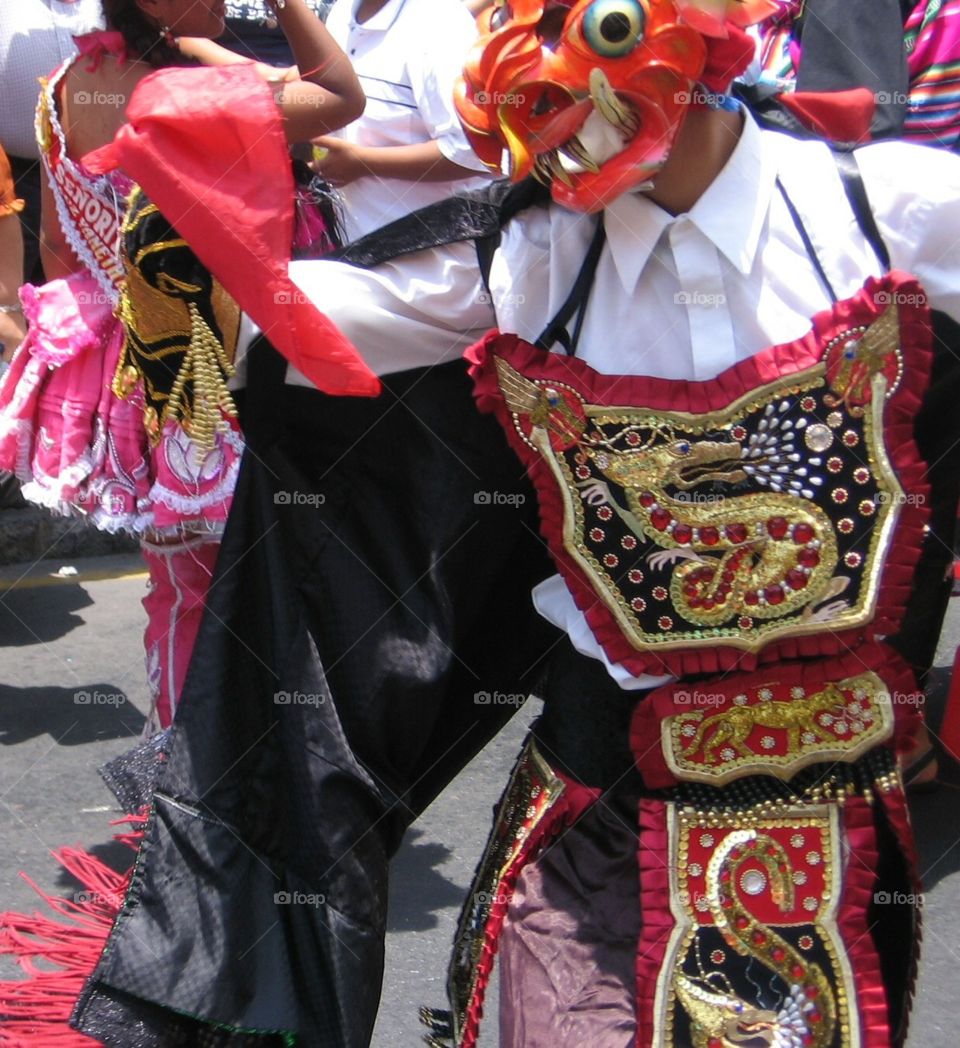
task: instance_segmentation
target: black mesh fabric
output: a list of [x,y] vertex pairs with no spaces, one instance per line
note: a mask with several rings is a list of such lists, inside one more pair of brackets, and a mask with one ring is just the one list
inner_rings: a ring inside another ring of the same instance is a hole
[[131,750],[104,764],[98,770],[105,783],[117,799],[124,811],[130,814],[138,814],[147,806],[156,787],[169,742],[169,730],[157,733]]

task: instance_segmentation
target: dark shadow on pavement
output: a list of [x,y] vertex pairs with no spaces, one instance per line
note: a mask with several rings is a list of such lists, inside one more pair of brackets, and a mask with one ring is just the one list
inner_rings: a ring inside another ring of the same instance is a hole
[[93,600],[82,586],[63,585],[14,588],[0,593],[0,659],[12,657],[4,649],[52,642],[66,635],[84,622],[77,612],[92,605]]
[[118,686],[100,682],[70,688],[52,687],[18,688],[0,684],[0,745],[14,745],[47,733],[59,745],[72,746],[98,741],[138,738],[146,719],[127,699],[125,694]]
[[435,912],[451,906],[459,907],[463,899],[463,890],[434,868],[451,855],[450,848],[438,843],[416,844],[417,838],[423,836],[423,831],[414,828],[407,832],[401,847],[390,866],[390,894],[388,932],[420,932],[436,927],[439,922]]

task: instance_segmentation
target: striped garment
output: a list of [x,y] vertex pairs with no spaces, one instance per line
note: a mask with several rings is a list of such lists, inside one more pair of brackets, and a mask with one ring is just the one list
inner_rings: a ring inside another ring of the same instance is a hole
[[[911,10],[904,28],[905,47],[908,59],[909,89],[903,137],[908,140],[955,150],[960,142],[960,0],[923,0]],[[760,45],[759,57],[764,73],[782,80],[794,81],[801,54],[800,42],[793,37],[793,24],[803,8],[802,0],[784,0],[780,11],[759,26]]]
[[960,139],[960,0],[927,0],[915,7],[908,18],[905,27],[905,40],[910,78],[910,88],[904,134],[907,139],[955,149]]

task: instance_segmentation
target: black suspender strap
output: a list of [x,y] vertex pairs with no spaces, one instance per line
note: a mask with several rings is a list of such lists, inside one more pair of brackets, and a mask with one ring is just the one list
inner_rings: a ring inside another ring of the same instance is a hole
[[[599,260],[605,241],[605,231],[603,217],[601,213],[582,266],[569,295],[554,317],[548,324],[535,343],[538,348],[548,350],[558,342],[569,356],[575,354],[583,324],[590,292],[593,286]],[[568,332],[567,326],[573,315],[579,310],[572,338]]]
[[859,227],[878,259],[884,272],[890,271],[891,265],[889,253],[878,228],[855,157],[850,153],[839,152],[834,154],[843,187]]
[[789,196],[782,182],[778,176],[776,180],[777,187],[792,219],[813,267],[818,275],[832,302],[836,303],[838,298],[822,266],[814,246],[795,206]]

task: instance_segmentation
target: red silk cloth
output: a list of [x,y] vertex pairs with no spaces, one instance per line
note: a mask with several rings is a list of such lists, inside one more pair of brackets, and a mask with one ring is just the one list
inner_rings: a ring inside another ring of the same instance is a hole
[[870,125],[875,109],[875,98],[873,93],[865,88],[856,88],[848,90],[829,92],[808,92],[784,93],[778,96],[779,101],[807,128],[832,142],[845,143],[866,143],[870,138]]
[[111,144],[86,156],[82,162],[95,172],[120,167],[136,182],[277,349],[320,390],[337,395],[377,395],[381,384],[339,329],[305,297],[288,276],[294,225],[294,185],[281,114],[273,98],[274,88],[258,75],[252,64],[225,67],[164,69],[143,79],[134,92],[126,110],[127,121]]

